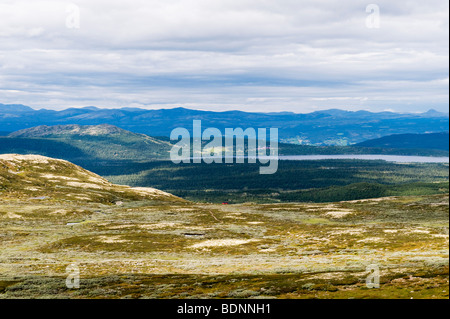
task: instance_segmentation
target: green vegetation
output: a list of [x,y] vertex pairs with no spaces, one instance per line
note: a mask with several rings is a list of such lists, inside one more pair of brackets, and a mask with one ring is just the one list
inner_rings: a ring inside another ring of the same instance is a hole
[[431,299],[448,298],[448,267],[444,266],[424,271],[417,270],[406,273],[396,273],[387,271],[380,281],[381,285],[379,289],[367,289],[360,275],[349,272],[334,272],[329,280],[323,277],[327,274],[281,274],[259,275],[218,275],[214,276],[196,275],[158,275],[128,274],[83,278],[80,289],[74,290],[67,289],[64,283],[65,277],[52,277],[36,276],[32,278],[20,278],[12,282],[0,282],[0,294],[3,285],[7,298],[20,298],[34,296],[42,298],[65,298],[78,299],[82,298],[99,299],[168,299],[172,298],[183,299],[201,298],[228,299],[275,299],[279,298],[288,299],[300,298],[306,299]]
[[277,173],[273,175],[259,175],[259,164],[174,164],[170,162],[136,162],[104,163],[100,166],[93,163],[85,163],[84,166],[115,183],[137,186],[152,186],[190,200],[215,203],[272,202],[298,201],[303,202],[328,202],[399,195],[419,195],[440,194],[448,192],[448,164],[396,164],[383,161],[333,160],[321,160],[319,161],[280,161]]
[[59,158],[75,162],[82,160],[94,161],[103,160],[122,160],[126,159],[141,160],[153,160],[163,158],[168,158],[168,153],[171,148],[171,144],[166,141],[159,140],[146,135],[133,133],[110,125],[84,126],[76,125],[64,125],[60,126],[41,126],[12,133],[7,137],[0,137],[0,153],[34,154]]
[[318,203],[342,201],[393,196],[402,196],[421,195],[444,194],[449,192],[449,185],[447,181],[440,183],[411,183],[396,185],[385,185],[373,183],[358,183],[342,186],[334,186],[322,188],[292,191],[275,189],[265,189],[238,191],[229,191],[225,190],[219,191],[215,190],[199,191],[181,191],[173,190],[174,193],[183,198],[195,201],[219,203],[221,202],[236,203],[254,202],[259,203],[282,202],[314,202]]

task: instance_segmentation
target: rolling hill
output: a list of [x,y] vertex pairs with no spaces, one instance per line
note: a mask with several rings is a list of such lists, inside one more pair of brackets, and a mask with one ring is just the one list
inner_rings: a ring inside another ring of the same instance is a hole
[[22,130],[10,134],[5,138],[0,138],[0,153],[38,154],[53,157],[57,157],[72,161],[87,160],[151,160],[163,158],[167,158],[172,145],[167,141],[156,139],[143,134],[139,134],[124,130],[118,127],[106,124],[89,126],[73,125],[40,126]]
[[5,199],[44,199],[64,201],[68,200],[73,201],[107,203],[115,203],[123,201],[147,200],[170,201],[182,201],[181,199],[165,192],[152,188],[134,188],[113,184],[99,176],[67,161],[36,155],[1,154],[0,159],[0,198]]

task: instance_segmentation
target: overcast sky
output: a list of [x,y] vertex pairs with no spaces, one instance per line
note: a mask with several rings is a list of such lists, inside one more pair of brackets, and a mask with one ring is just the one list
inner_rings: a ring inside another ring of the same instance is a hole
[[[359,0],[164,0],[154,1],[82,0],[78,1],[0,0],[0,103],[20,103],[36,108],[60,109],[74,106],[170,108],[179,106],[203,110],[288,111],[303,113],[321,109],[336,108],[373,111],[422,112],[432,108],[447,112],[449,77],[449,31],[448,0],[363,1]],[[370,3],[378,5],[380,15],[377,21],[376,9],[365,12]]]

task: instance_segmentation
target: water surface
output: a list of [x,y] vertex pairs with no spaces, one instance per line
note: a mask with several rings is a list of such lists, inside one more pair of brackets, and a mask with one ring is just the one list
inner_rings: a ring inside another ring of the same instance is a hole
[[295,160],[299,161],[304,160],[317,160],[340,159],[345,159],[368,160],[384,160],[389,162],[404,163],[449,163],[449,157],[439,157],[417,156],[386,155],[289,155],[285,156],[279,156],[279,160]]

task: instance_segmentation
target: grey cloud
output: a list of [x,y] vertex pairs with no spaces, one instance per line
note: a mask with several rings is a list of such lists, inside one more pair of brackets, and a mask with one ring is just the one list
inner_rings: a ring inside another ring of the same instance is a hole
[[150,107],[169,107],[181,105],[202,108],[285,110],[307,110],[332,107],[382,109],[395,106],[399,111],[414,108],[425,110],[430,107],[444,108],[448,101],[448,1],[376,1],[381,11],[381,29],[366,29],[366,1],[307,1],[289,0],[279,1],[235,0],[211,1],[207,0],[175,1],[74,1],[80,8],[80,29],[69,29],[65,26],[67,2],[50,0],[27,1],[3,1],[0,5],[0,100],[4,103],[22,103],[34,106],[60,107],[74,105],[122,106],[139,105]]

